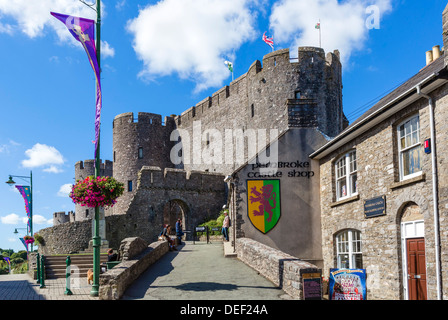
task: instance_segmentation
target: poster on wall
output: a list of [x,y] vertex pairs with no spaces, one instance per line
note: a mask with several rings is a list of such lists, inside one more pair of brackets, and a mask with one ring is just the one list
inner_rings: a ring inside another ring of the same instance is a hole
[[329,300],[366,300],[366,269],[330,269],[329,288]]
[[276,179],[270,180],[247,180],[248,202],[248,217],[255,228],[263,233],[267,233],[275,227],[281,216],[280,203],[280,180]]

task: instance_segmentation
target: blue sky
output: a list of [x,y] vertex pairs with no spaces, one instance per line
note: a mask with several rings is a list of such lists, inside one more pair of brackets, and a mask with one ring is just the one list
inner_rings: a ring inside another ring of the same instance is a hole
[[[319,46],[319,39],[315,24],[321,20],[322,46],[326,51],[340,50],[343,62],[343,106],[348,119],[352,122],[377,99],[425,67],[425,52],[435,45],[442,45],[442,12],[448,2],[439,0],[426,1],[394,0],[271,0],[167,0],[159,1],[137,0],[104,0],[102,26],[102,79],[103,105],[101,131],[101,158],[112,160],[112,121],[116,115],[126,112],[150,112],[165,115],[181,113],[229,83],[232,78],[224,63],[225,59],[234,62],[234,79],[245,73],[254,60],[260,60],[272,50],[261,39],[263,32],[274,37],[275,49],[290,48],[292,56],[296,55],[297,46]],[[28,176],[33,172],[34,202],[34,231],[51,226],[53,212],[75,210],[63,187],[74,183],[74,164],[78,161],[93,158],[95,91],[94,75],[81,45],[73,40],[64,25],[50,15],[50,11],[90,18],[95,18],[95,12],[77,0],[0,0],[0,181],[7,181],[9,175]],[[23,199],[16,190],[1,182],[0,187],[0,248],[24,249],[13,229],[26,227]],[[16,178],[18,185],[27,182]]]

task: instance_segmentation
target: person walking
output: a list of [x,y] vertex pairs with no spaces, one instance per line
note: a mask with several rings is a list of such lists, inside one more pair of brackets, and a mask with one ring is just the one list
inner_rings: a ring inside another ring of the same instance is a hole
[[224,212],[224,217],[225,215],[223,222],[222,229],[222,233],[224,237],[225,241],[229,241],[229,235],[228,230],[230,226],[230,219],[228,215],[228,211]]
[[182,220],[179,218],[176,223],[175,225],[177,240],[178,238],[178,243],[179,245],[182,244],[182,237],[184,234],[182,230]]

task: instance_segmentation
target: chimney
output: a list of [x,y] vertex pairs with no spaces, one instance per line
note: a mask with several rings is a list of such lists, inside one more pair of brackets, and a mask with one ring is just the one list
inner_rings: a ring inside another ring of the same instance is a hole
[[432,51],[433,61],[434,61],[440,57],[440,46],[438,45],[434,46],[433,45]]
[[430,51],[426,51],[426,65],[428,65],[433,62],[433,52],[431,49]]

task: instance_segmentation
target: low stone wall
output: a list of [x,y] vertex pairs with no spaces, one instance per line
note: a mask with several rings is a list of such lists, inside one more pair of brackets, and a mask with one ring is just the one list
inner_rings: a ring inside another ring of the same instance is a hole
[[120,249],[124,249],[120,253],[124,259],[120,264],[100,275],[99,280],[99,300],[117,300],[121,298],[128,287],[151,265],[162,257],[165,253],[169,251],[169,246],[167,241],[160,241],[154,242],[144,247],[142,244],[143,240],[139,238],[128,238],[123,240]]
[[288,294],[295,299],[303,300],[302,279],[300,270],[319,270],[316,266],[280,251],[248,238],[238,238],[236,241],[236,250],[238,258],[284,290]]
[[39,245],[39,253],[44,255],[67,254],[73,252],[77,252],[86,248],[88,248],[89,242],[92,238],[92,227],[91,220],[87,220],[80,222],[65,223],[52,227],[42,229],[38,232],[44,240],[44,243]]

